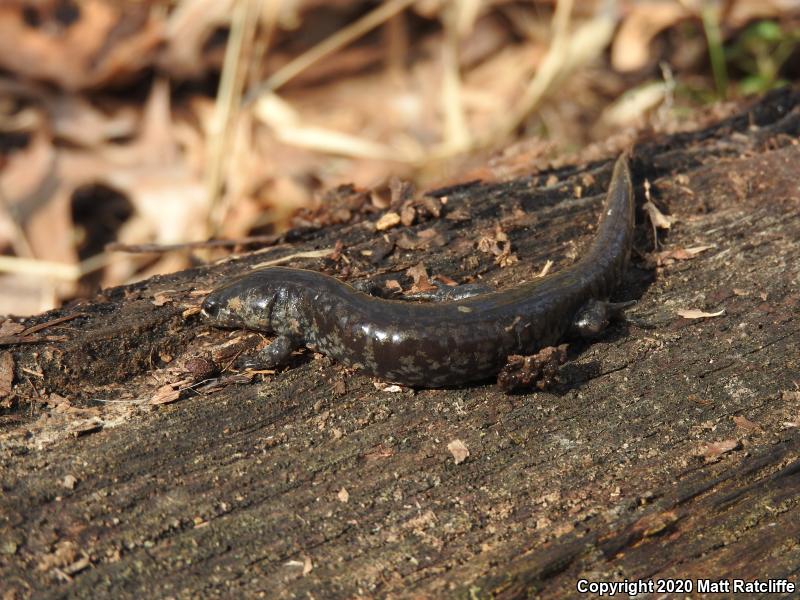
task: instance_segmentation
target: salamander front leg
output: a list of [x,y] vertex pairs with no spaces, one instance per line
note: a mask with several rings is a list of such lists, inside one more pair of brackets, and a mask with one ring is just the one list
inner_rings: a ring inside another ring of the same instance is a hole
[[240,367],[258,370],[263,369],[271,369],[285,363],[293,351],[299,348],[303,345],[301,340],[293,336],[285,335],[278,335],[275,339],[253,357],[246,358],[238,364]]
[[615,303],[599,300],[592,299],[585,303],[576,314],[571,325],[571,330],[574,335],[590,339],[600,336],[604,331],[612,320],[624,319],[624,310],[635,304],[635,301],[631,301]]

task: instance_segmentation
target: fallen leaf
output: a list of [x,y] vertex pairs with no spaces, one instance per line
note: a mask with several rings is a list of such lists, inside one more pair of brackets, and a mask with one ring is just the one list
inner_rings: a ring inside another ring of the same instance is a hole
[[679,2],[664,2],[660,0],[635,3],[628,7],[627,15],[622,22],[613,40],[611,51],[611,61],[615,70],[626,72],[637,71],[649,63],[652,50],[651,42],[659,33],[692,14],[688,7]]
[[647,82],[626,92],[603,111],[601,118],[603,123],[608,127],[622,128],[630,126],[645,118],[650,112],[661,104],[669,92],[669,84],[661,81]]
[[656,254],[658,264],[662,264],[670,259],[675,260],[689,260],[706,250],[714,247],[714,245],[704,245],[687,248],[676,248],[663,251]]
[[202,75],[206,62],[202,57],[202,52],[211,34],[219,28],[229,24],[232,10],[233,0],[185,0],[175,4],[174,9],[170,14],[166,23],[165,46],[159,58],[159,64],[176,76],[194,78]]
[[410,291],[413,293],[426,292],[438,289],[430,282],[430,280],[425,266],[422,262],[406,270],[406,275],[412,278],[413,282],[414,282]]
[[790,401],[795,402],[800,401],[800,391],[790,391],[786,390],[781,392],[781,399],[786,402]]
[[395,212],[391,211],[381,216],[378,220],[375,225],[377,231],[384,231],[393,227],[397,226],[401,222],[401,218],[399,214]]
[[708,318],[717,317],[723,315],[726,309],[721,309],[720,311],[713,313],[706,312],[696,309],[682,309],[675,312],[680,316],[687,319],[691,319]]
[[93,417],[84,421],[80,421],[72,425],[69,429],[70,434],[75,437],[79,437],[85,435],[99,431],[103,428],[103,421],[97,417]]
[[450,451],[454,458],[455,464],[459,464],[465,461],[470,454],[469,450],[462,440],[458,439],[455,439],[449,443],[447,447],[449,451]]
[[52,408],[56,408],[61,407],[60,411],[64,411],[71,406],[71,402],[66,398],[56,393],[51,393],[50,395],[45,397],[45,402],[48,406]]
[[751,421],[745,417],[739,415],[731,417],[737,428],[741,429],[747,432],[760,432],[764,430],[758,424]]
[[124,4],[99,0],[84,0],[74,4],[75,19],[64,20],[62,9],[48,10],[38,2],[30,5],[38,24],[29,24],[30,12],[19,8],[16,2],[5,2],[0,5],[0,66],[24,78],[48,80],[70,90],[124,81],[151,63],[163,35],[163,25],[157,17],[157,13],[144,4]]
[[185,309],[181,314],[181,318],[186,319],[191,316],[198,314],[202,311],[200,306],[195,306]]
[[402,286],[398,281],[394,279],[389,280],[385,281],[385,288],[388,290],[398,292],[402,292]]
[[61,540],[56,542],[53,551],[42,556],[36,567],[41,571],[47,571],[55,567],[62,567],[75,562],[79,555],[77,547],[74,542],[67,540]]
[[706,462],[714,462],[720,458],[723,455],[739,448],[740,444],[738,440],[734,439],[729,439],[710,443],[700,448],[696,453],[696,455],[704,458]]
[[172,296],[170,296],[176,292],[173,290],[168,290],[155,293],[153,299],[152,303],[156,306],[162,306],[172,301]]
[[403,391],[403,387],[399,385],[395,384],[391,384],[387,385],[383,382],[375,382],[374,384],[377,389],[384,392],[391,393],[398,393]]
[[156,390],[155,394],[149,399],[149,404],[154,405],[158,405],[172,403],[179,399],[182,390],[179,384],[165,384]]
[[673,511],[666,511],[662,513],[647,515],[638,520],[631,529],[640,533],[642,537],[650,537],[662,533],[679,519],[677,512]]
[[0,326],[0,337],[13,336],[25,330],[25,328],[22,324],[16,323],[10,320],[4,320]]

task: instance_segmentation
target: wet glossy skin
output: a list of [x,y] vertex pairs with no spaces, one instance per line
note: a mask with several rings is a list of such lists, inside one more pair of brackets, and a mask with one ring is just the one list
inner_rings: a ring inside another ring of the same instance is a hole
[[630,253],[634,221],[634,200],[627,160],[623,155],[616,163],[598,232],[586,255],[570,267],[549,276],[505,291],[486,293],[461,300],[427,303],[382,299],[365,294],[336,279],[314,271],[275,267],[252,273],[213,291],[203,303],[203,314],[212,324],[224,327],[240,327],[277,334],[275,341],[264,351],[263,360],[273,365],[282,362],[294,348],[305,346],[385,380],[417,387],[443,387],[484,379],[497,373],[511,354],[532,354],[544,347],[558,343],[571,328],[587,335],[600,332],[605,323],[605,302],[621,279]]

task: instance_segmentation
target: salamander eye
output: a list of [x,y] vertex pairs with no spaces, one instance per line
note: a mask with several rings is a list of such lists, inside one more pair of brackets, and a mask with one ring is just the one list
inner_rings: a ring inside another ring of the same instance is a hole
[[219,313],[220,309],[220,304],[218,300],[212,296],[207,296],[202,305],[201,311],[206,317],[213,318],[217,317]]

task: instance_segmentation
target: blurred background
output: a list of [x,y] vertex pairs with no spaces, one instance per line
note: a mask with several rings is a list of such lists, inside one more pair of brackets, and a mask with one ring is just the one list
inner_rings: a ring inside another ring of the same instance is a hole
[[[617,151],[633,138],[693,128],[729,113],[740,99],[795,81],[800,74],[800,0],[324,0],[3,0],[0,4],[0,314],[34,314],[108,287],[179,269],[267,243],[287,228],[349,221],[355,210],[386,208],[401,179],[422,188],[469,179],[504,179],[563,162],[595,159]],[[233,241],[226,245],[202,244],[210,239]],[[341,196],[359,198],[352,207]]]

